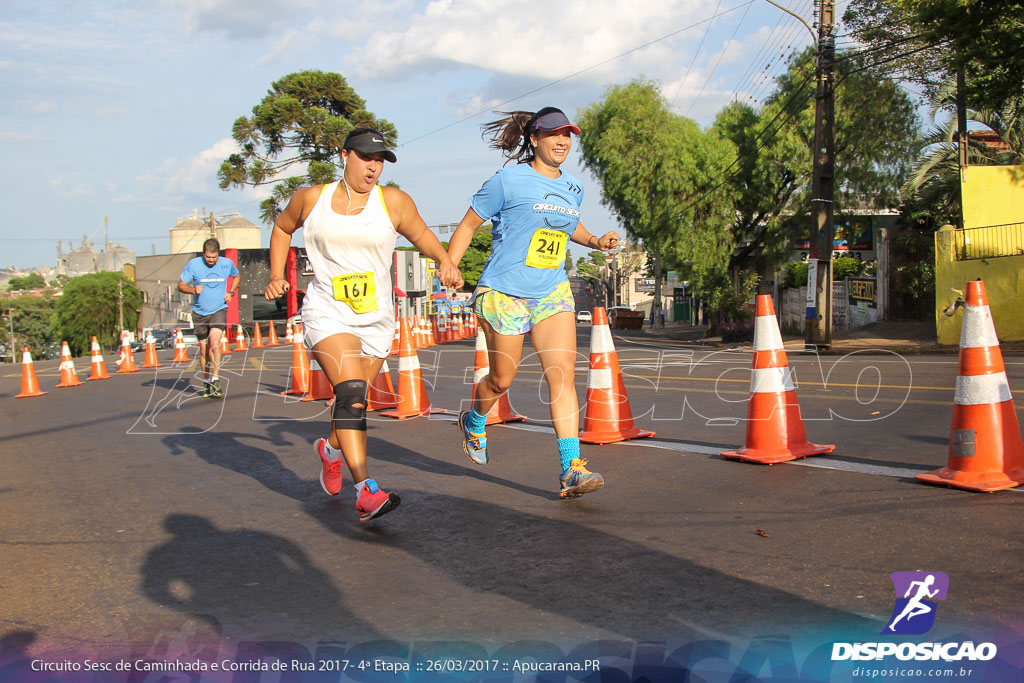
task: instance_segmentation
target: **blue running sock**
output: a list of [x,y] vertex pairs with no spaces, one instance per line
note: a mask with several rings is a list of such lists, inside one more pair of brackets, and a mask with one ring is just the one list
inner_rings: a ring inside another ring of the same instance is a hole
[[484,433],[486,425],[486,415],[480,415],[473,407],[469,412],[465,421],[468,428],[472,433],[477,434]]
[[580,443],[579,438],[561,438],[556,440],[558,450],[561,463],[562,471],[569,468],[572,460],[580,457]]

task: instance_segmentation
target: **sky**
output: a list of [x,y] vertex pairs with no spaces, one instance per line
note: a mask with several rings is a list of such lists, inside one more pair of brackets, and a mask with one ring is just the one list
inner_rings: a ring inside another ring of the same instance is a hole
[[[493,111],[558,106],[571,117],[601,98],[607,87],[642,77],[658,83],[674,111],[708,127],[721,107],[736,98],[757,105],[773,88],[773,78],[784,69],[783,55],[811,44],[811,34],[798,21],[763,0],[648,0],[642,3],[619,0],[377,0],[361,3],[333,0],[121,0],[117,1],[4,0],[0,5],[0,186],[6,201],[0,224],[0,267],[54,266],[58,246],[77,248],[85,235],[99,249],[106,236],[142,255],[169,251],[169,229],[194,211],[222,215],[237,212],[258,225],[258,204],[271,187],[220,190],[216,175],[220,163],[237,148],[230,135],[232,123],[259,103],[272,82],[290,73],[311,69],[340,72],[375,114],[394,123],[399,133],[398,163],[386,167],[381,181],[394,180],[412,196],[428,226],[459,222],[468,207],[467,200],[504,160],[481,139],[480,125],[495,118]],[[580,165],[577,146],[564,168],[584,182],[583,222],[593,234],[622,229],[600,201],[600,184]],[[783,4],[812,24],[812,0],[780,0]],[[263,247],[269,243],[269,228],[263,228]],[[573,258],[587,252],[575,246]]]

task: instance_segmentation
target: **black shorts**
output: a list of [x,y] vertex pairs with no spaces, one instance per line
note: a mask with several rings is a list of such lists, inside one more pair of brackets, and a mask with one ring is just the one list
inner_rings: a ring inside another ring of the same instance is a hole
[[207,339],[211,328],[218,328],[225,332],[227,328],[226,316],[227,308],[218,311],[212,314],[204,316],[193,313],[193,319],[195,334],[200,341]]

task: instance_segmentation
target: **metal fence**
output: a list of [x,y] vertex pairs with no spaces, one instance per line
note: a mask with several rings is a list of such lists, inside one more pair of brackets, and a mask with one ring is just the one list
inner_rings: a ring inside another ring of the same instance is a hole
[[1009,224],[956,230],[955,237],[955,259],[961,261],[1024,255],[1024,223]]

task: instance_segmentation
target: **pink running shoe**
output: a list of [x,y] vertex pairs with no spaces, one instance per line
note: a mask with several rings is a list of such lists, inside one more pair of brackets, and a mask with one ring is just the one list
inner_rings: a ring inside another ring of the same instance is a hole
[[329,495],[336,495],[341,492],[343,480],[341,470],[341,466],[343,458],[339,456],[336,460],[332,461],[327,458],[325,454],[324,448],[327,444],[327,439],[321,438],[315,444],[316,450],[322,462],[322,468],[320,474],[320,482],[323,489]]
[[380,490],[375,480],[371,478],[366,480],[366,482],[356,503],[357,510],[360,516],[360,521],[365,522],[391,511],[398,507],[401,501],[398,495]]

